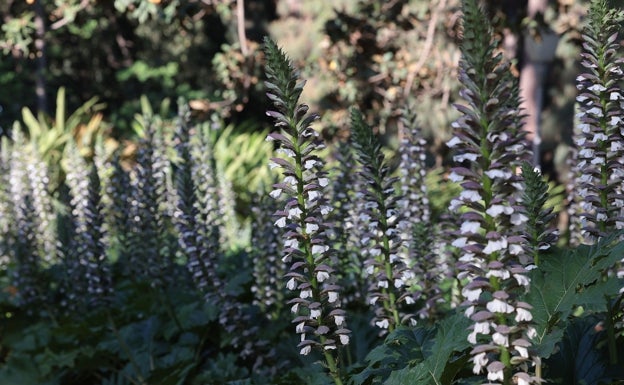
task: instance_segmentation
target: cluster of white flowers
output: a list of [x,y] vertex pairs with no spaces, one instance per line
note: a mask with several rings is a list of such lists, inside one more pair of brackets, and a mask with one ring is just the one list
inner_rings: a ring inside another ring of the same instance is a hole
[[624,96],[618,86],[624,78],[620,62],[612,62],[605,56],[599,57],[617,49],[619,45],[612,39],[606,42],[598,40],[586,43],[583,64],[588,72],[577,77],[579,111],[576,116],[578,122],[574,139],[578,149],[577,153],[576,176],[576,200],[579,204],[584,224],[582,229],[585,241],[592,243],[604,235],[607,230],[624,228],[624,222],[620,219],[623,213],[624,203],[622,184],[624,180]]
[[[509,77],[507,65],[498,57],[493,55],[493,46],[487,42],[478,41],[471,47],[481,55],[487,52],[483,63],[471,63],[475,55],[467,55],[461,63],[460,78],[465,87],[460,93],[466,103],[456,106],[462,115],[453,123],[454,135],[446,144],[454,153],[453,159],[457,166],[452,169],[448,179],[460,184],[462,189],[458,196],[450,202],[449,210],[460,218],[459,228],[455,231],[452,245],[459,249],[457,276],[464,285],[461,292],[464,299],[465,315],[473,321],[467,341],[474,345],[472,352],[473,372],[478,375],[485,371],[490,384],[506,383],[512,380],[531,384],[537,381],[528,372],[532,359],[530,349],[535,330],[532,326],[531,306],[518,300],[519,295],[527,291],[531,282],[526,273],[532,262],[523,247],[525,241],[522,230],[528,219],[519,203],[522,180],[517,170],[522,162],[529,159],[527,145],[521,130],[517,90]],[[482,14],[478,19],[470,19],[471,24],[484,22]]]

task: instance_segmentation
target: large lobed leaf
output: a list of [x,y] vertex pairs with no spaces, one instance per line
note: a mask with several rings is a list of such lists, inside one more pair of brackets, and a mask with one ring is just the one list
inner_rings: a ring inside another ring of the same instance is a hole
[[457,313],[452,316],[445,319],[439,323],[433,342],[430,348],[425,351],[425,360],[412,367],[407,367],[403,369],[393,372],[385,383],[387,385],[415,384],[424,385],[435,384],[433,385],[451,384],[458,371],[461,370],[466,362],[466,357],[461,356],[453,357],[454,352],[460,352],[467,349],[470,345],[467,339],[469,325],[472,322],[461,313]]
[[587,312],[597,312],[606,310],[606,302],[608,297],[617,295],[623,285],[623,281],[612,276],[608,277],[605,272],[624,257],[624,242],[616,243],[616,239],[622,233],[616,233],[591,246],[583,245],[573,250],[563,250],[552,254],[541,263],[538,268],[531,272],[531,291],[522,299],[533,306],[532,315],[536,325],[537,337],[533,340],[540,356],[546,358],[552,354],[556,343],[561,339],[568,318],[576,308],[581,307]]

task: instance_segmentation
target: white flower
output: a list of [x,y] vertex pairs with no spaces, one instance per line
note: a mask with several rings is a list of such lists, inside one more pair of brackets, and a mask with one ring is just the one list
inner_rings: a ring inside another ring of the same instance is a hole
[[307,223],[305,229],[306,233],[310,234],[318,231],[319,227],[317,224],[311,223]]
[[377,283],[377,285],[378,287],[383,288],[388,288],[388,281],[386,280],[382,280]]
[[447,147],[452,148],[456,146],[457,145],[462,143],[461,139],[457,138],[459,137],[454,136],[454,137],[450,139],[450,140],[446,142]]
[[320,192],[316,190],[312,190],[308,191],[308,199],[311,201],[313,201],[317,199],[322,196],[321,195]]
[[594,154],[594,150],[589,148],[584,148],[580,150],[578,154],[580,157],[587,158],[593,158]]
[[601,108],[597,107],[594,107],[586,111],[587,114],[591,114],[595,116],[596,117],[603,117],[603,111]]
[[317,280],[318,282],[322,282],[329,278],[329,273],[325,271],[321,271],[317,272]]
[[497,251],[504,250],[507,246],[507,240],[504,238],[502,238],[498,240],[488,240],[488,242],[486,246],[483,250],[483,254],[489,255]]
[[466,245],[467,239],[466,237],[460,237],[453,240],[454,241],[450,244],[455,247],[460,248],[464,247]]
[[604,86],[600,84],[595,84],[589,87],[588,86],[588,90],[594,92],[601,92],[606,91],[607,88]]
[[284,246],[287,248],[297,248],[299,247],[299,243],[297,239],[293,238],[289,238],[284,242]]
[[466,202],[478,202],[482,200],[482,198],[480,194],[476,191],[472,190],[463,190],[460,194],[459,199]]
[[276,150],[276,153],[282,153],[289,157],[294,158],[295,158],[295,154],[292,150],[284,148],[279,148],[281,149]]
[[460,163],[466,160],[468,160],[472,162],[476,161],[478,157],[478,155],[473,153],[464,153],[466,154],[455,155],[453,158],[454,162]]
[[324,177],[318,179],[318,182],[321,187],[326,187],[329,183],[329,179]]
[[394,282],[394,287],[397,288],[402,288],[400,287],[404,286],[404,281],[401,279],[395,279]]
[[300,218],[300,214],[304,213],[303,212],[299,207],[295,207],[288,210],[288,219],[296,218],[298,219]]
[[276,189],[272,191],[271,191],[269,195],[273,198],[276,199],[280,196],[283,190],[281,189]]
[[528,221],[528,217],[527,217],[523,214],[519,213],[515,212],[517,213],[512,214],[510,218],[510,221],[513,225],[518,226],[519,226]]
[[340,343],[343,345],[347,345],[349,342],[349,335],[345,334],[341,334],[339,335]]
[[275,223],[276,226],[280,228],[282,228],[286,226],[286,217],[280,217]]
[[532,319],[532,315],[530,311],[526,309],[519,307],[516,310],[515,322],[531,321]]
[[496,332],[492,335],[492,339],[494,343],[500,346],[508,346],[509,342],[509,340],[508,335],[503,334],[498,332]]
[[302,348],[300,352],[301,355],[306,355],[310,353],[311,349],[311,345],[307,345]]
[[334,321],[336,325],[337,326],[341,326],[344,322],[346,317],[337,315],[335,316],[334,317]]
[[453,182],[459,182],[464,180],[464,176],[458,174],[453,171],[449,175],[449,180],[451,180]]
[[535,328],[533,327],[529,327],[527,330],[526,334],[528,338],[532,339],[536,337],[537,336],[537,332]]
[[293,313],[297,313],[298,311],[299,303],[295,303],[291,308],[291,312]]
[[317,163],[318,162],[314,159],[309,159],[305,161],[304,166],[305,169],[308,170],[314,167]]
[[286,287],[290,290],[295,290],[297,285],[296,286],[296,281],[294,277],[293,277],[287,282]]
[[[504,380],[504,376],[503,369],[498,370],[490,371],[489,371],[487,376],[488,380],[493,381],[499,380],[502,381]],[[490,370],[490,369],[491,364],[489,367],[488,365],[488,370]]]
[[296,333],[304,333],[305,321],[298,324],[297,323],[296,329]]
[[374,257],[381,255],[381,249],[379,248],[374,248],[369,250],[369,254]]
[[476,338],[477,334],[481,334],[488,335],[490,332],[490,324],[489,320],[484,322],[479,322],[475,323],[473,331],[469,334],[468,339],[468,341],[472,344],[476,344],[477,342]]
[[513,277],[515,278],[519,285],[523,286],[528,287],[530,283],[530,279],[526,276],[522,274],[514,274]]
[[489,302],[488,302],[486,306],[489,311],[493,313],[510,313],[514,311],[514,307],[499,299],[496,298]]
[[592,143],[596,143],[599,141],[605,141],[609,138],[603,133],[594,133],[594,134],[591,140]]
[[503,214],[509,215],[513,213],[515,211],[511,207],[503,205],[496,204],[489,207],[486,211],[486,213],[492,217],[498,217],[499,215],[505,213]]
[[527,348],[522,346],[514,346],[514,349],[519,353],[521,357],[526,358],[528,358],[529,357]]
[[482,352],[477,354],[472,358],[474,365],[473,369],[473,373],[478,375],[481,372],[482,368],[486,366],[488,362],[488,359],[486,355],[486,352]]
[[510,178],[513,174],[509,171],[502,170],[500,169],[494,169],[483,172],[486,175],[492,179],[498,178],[506,180]]
[[378,328],[387,329],[389,327],[389,323],[388,319],[383,319],[383,320],[375,322],[376,326],[380,327]]
[[291,175],[284,177],[284,183],[291,184],[289,185],[296,186],[297,184],[297,179],[293,176],[289,176]]
[[329,246],[325,245],[320,245],[316,244],[312,246],[312,254],[321,254],[329,250]]
[[310,289],[305,289],[307,290],[302,290],[300,293],[300,298],[304,299],[312,297],[312,290]]
[[321,310],[319,309],[314,309],[310,310],[310,318],[314,319],[318,319],[321,315]]
[[337,301],[339,297],[338,292],[333,291],[329,291],[331,292],[328,292],[328,301],[329,303],[333,303]]
[[500,278],[504,280],[510,277],[510,274],[508,270],[504,269],[492,269],[487,272],[486,275],[487,278],[492,277],[492,276]]
[[473,302],[479,299],[481,292],[482,294],[482,289],[480,288],[472,289],[464,289],[466,288],[462,289],[462,294],[468,301]]
[[460,230],[461,234],[474,234],[478,232],[481,228],[480,223],[476,221],[468,221],[463,223],[462,224]]

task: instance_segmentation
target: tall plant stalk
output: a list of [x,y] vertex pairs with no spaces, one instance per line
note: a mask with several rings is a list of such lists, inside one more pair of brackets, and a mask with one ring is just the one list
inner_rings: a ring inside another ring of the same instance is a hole
[[286,55],[268,37],[265,41],[266,68],[268,96],[275,109],[266,113],[275,120],[276,132],[269,134],[268,139],[276,142],[279,146],[278,153],[283,156],[271,159],[272,166],[282,168],[283,182],[275,184],[271,196],[277,199],[284,197],[283,209],[276,212],[276,226],[285,230],[283,261],[289,265],[289,270],[285,276],[288,280],[286,285],[289,290],[298,292],[298,296],[290,301],[292,311],[295,315],[296,332],[301,335],[300,353],[307,356],[314,347],[321,350],[331,377],[337,385],[342,385],[337,352],[339,346],[348,344],[350,331],[346,327],[345,314],[341,307],[340,288],[336,283],[330,255],[334,252],[329,243],[327,217],[331,209],[325,198],[325,192],[330,180],[323,169],[324,163],[317,153],[324,147],[317,132],[310,126],[319,116],[308,113],[308,105],[298,103],[304,84]]

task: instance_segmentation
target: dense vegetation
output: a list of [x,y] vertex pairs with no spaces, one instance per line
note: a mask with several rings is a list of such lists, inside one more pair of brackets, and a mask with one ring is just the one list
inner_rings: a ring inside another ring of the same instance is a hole
[[[568,158],[570,173],[566,187],[550,183],[534,165],[533,147],[527,137],[515,64],[502,54],[497,26],[489,22],[498,9],[474,0],[464,0],[455,33],[461,41],[454,88],[456,112],[443,117],[426,114],[425,91],[388,99],[393,80],[402,85],[413,75],[390,66],[384,70],[402,80],[379,77],[386,94],[359,84],[365,68],[383,68],[376,53],[356,50],[338,66],[363,66],[343,74],[353,94],[338,94],[317,104],[334,103],[349,112],[341,119],[338,107],[321,117],[306,102],[306,77],[273,39],[263,38],[254,53],[265,65],[252,82],[264,99],[265,117],[249,122],[250,88],[224,87],[221,94],[232,98],[221,109],[198,114],[196,95],[177,91],[177,116],[170,118],[166,101],[155,111],[148,96],[134,97],[141,110],[127,126],[130,133],[109,136],[100,128],[111,107],[90,98],[67,116],[65,87],[58,89],[53,120],[24,108],[19,122],[3,135],[0,150],[0,331],[0,383],[15,384],[505,384],[616,384],[624,382],[623,168],[624,164],[624,56],[619,33],[624,13],[601,0],[592,1],[582,35],[582,69],[576,78],[575,147]],[[178,13],[182,1],[160,2],[114,1],[142,21],[154,11],[188,26],[186,16]],[[450,122],[439,167],[432,169],[426,132],[448,118]],[[403,14],[362,2],[373,15],[399,20]],[[367,27],[347,14],[338,12],[347,30]],[[327,30],[334,31],[333,50],[348,47],[330,22]],[[399,139],[395,149],[386,146],[394,129]],[[200,2],[188,2],[189,9],[203,9]],[[236,73],[227,65],[224,74]],[[185,85],[178,77],[171,84]],[[264,122],[273,126],[263,133]]]

